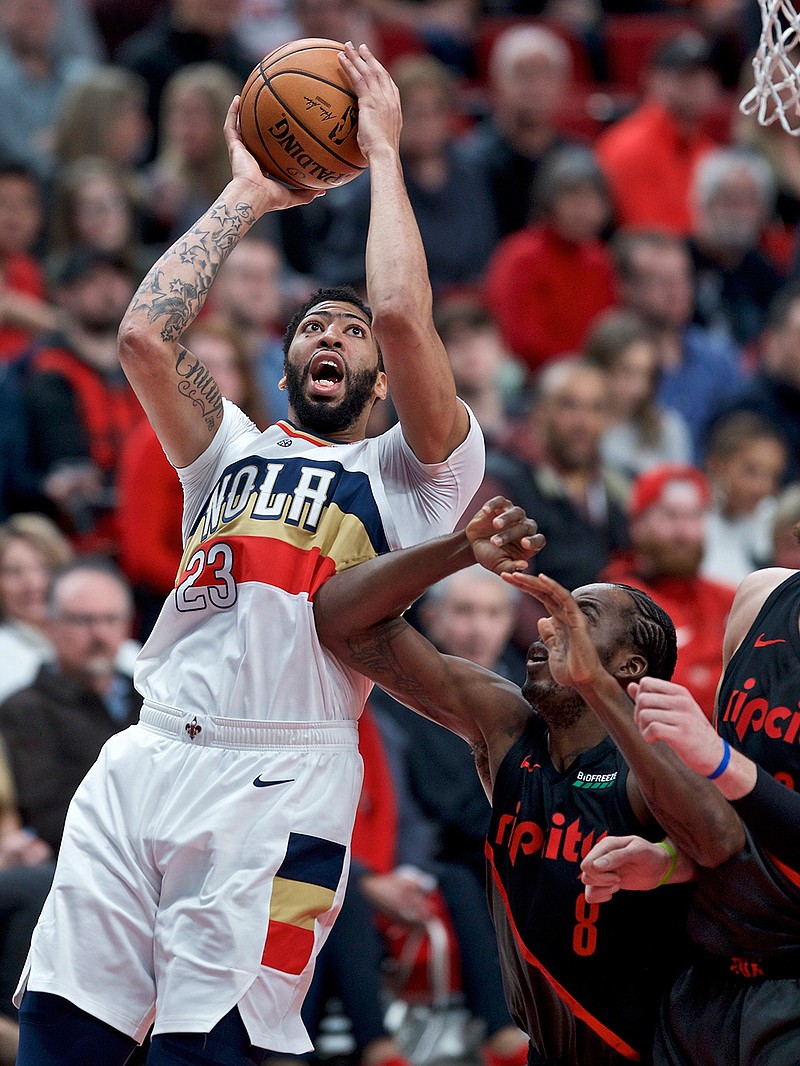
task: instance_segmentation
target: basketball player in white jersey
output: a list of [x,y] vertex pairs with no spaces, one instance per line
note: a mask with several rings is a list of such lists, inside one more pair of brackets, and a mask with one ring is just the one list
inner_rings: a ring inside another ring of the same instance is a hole
[[[120,360],[184,487],[184,553],[174,587],[138,660],[135,681],[145,699],[140,721],[106,746],[71,803],[54,885],[37,927],[20,985],[20,1066],[122,1064],[154,1025],[148,1063],[259,1063],[265,1050],[300,1054],[312,1048],[299,1014],[316,956],[337,914],[347,878],[349,842],[361,781],[356,724],[370,684],[322,650],[313,625],[313,594],[330,575],[378,554],[450,531],[481,482],[484,446],[479,427],[456,394],[447,356],[432,324],[431,295],[421,242],[404,187],[398,152],[401,112],[395,83],[365,47],[347,46],[341,60],[359,100],[359,145],[371,168],[372,211],[366,256],[369,308],[350,290],[322,291],[301,308],[286,332],[284,385],[288,390],[289,418],[261,432],[223,397],[211,375],[181,343],[181,335],[200,311],[221,263],[256,220],[266,212],[308,203],[314,194],[289,190],[265,176],[240,141],[235,100],[225,123],[233,177],[209,212],[151,268],[130,306],[120,331]],[[371,407],[386,394],[389,380],[399,423],[380,437],[364,438]]]

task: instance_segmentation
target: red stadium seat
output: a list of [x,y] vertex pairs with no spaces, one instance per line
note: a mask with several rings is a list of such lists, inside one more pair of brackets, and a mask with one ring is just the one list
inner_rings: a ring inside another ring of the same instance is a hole
[[614,120],[634,107],[638,101],[638,97],[628,90],[602,83],[573,84],[558,117],[558,127],[564,133],[591,143]]
[[396,60],[407,55],[422,55],[429,52],[425,41],[410,27],[403,24],[384,20],[380,20],[376,24],[380,60],[389,70]]
[[634,14],[630,15],[608,15],[603,21],[603,32],[608,68],[609,81],[634,91],[639,91],[642,86],[642,75],[655,48],[665,39],[687,29],[698,29],[697,22],[684,15]]
[[722,92],[716,105],[706,120],[705,125],[706,132],[722,146],[731,143],[733,123],[737,114],[740,97],[739,92]]

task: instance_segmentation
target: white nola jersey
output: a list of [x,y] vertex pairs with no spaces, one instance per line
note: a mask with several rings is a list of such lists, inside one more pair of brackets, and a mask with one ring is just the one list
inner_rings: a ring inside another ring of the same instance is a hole
[[397,425],[379,437],[348,444],[335,443],[281,421],[261,433],[237,407],[225,400],[224,418],[210,446],[194,463],[178,472],[184,487],[183,554],[175,586],[139,656],[134,681],[146,700],[185,711],[246,720],[311,721],[357,718],[372,685],[360,675],[339,665],[318,642],[313,617],[313,594],[332,574],[382,553],[450,532],[480,485],[484,463],[483,437],[473,417],[467,440],[444,462],[425,466],[415,458]]

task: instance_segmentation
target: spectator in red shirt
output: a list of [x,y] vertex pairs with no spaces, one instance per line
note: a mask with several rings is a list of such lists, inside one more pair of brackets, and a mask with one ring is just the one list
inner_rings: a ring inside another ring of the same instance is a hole
[[122,442],[144,412],[120,368],[117,352],[117,330],[138,282],[128,263],[100,252],[75,249],[53,269],[52,296],[61,316],[62,328],[41,338],[24,361],[21,383],[31,466],[45,501],[79,550],[114,553],[117,547],[116,503],[113,482]]
[[688,236],[692,223],[690,190],[695,166],[715,145],[702,126],[717,101],[719,88],[708,44],[700,34],[690,31],[669,39],[657,52],[650,67],[644,100],[638,108],[599,136],[596,143],[597,155],[612,187],[617,221],[621,226],[658,228],[677,235]]
[[711,490],[704,475],[692,465],[666,464],[641,474],[634,482],[629,503],[629,519],[632,550],[613,559],[600,575],[602,580],[630,585],[647,593],[670,615],[676,627],[678,650],[674,681],[687,687],[708,717],[712,716],[717,685],[721,669],[723,636],[735,589],[700,576],[707,518],[711,505]]
[[33,172],[23,165],[8,163],[0,167],[0,362],[7,362],[28,348],[39,331],[53,328],[55,321],[54,311],[45,300],[45,284],[41,268],[31,252],[40,232],[43,213],[39,182]]
[[[117,484],[120,543],[120,565],[133,586],[138,616],[137,634],[142,640],[148,636],[166,597],[173,588],[182,553],[181,527],[183,507],[183,491],[175,470],[168,460],[148,419],[142,419],[128,434],[122,447],[118,469]],[[185,336],[186,343],[214,377],[223,395],[235,403],[260,426],[264,425],[258,388],[244,336],[237,327],[221,317],[209,316],[195,323]]]
[[535,373],[543,364],[579,349],[596,317],[615,303],[616,289],[613,260],[599,236],[609,218],[610,209],[607,183],[593,154],[587,148],[569,147],[552,154],[542,166],[535,190],[533,224],[501,240],[487,268],[486,297],[508,347]]

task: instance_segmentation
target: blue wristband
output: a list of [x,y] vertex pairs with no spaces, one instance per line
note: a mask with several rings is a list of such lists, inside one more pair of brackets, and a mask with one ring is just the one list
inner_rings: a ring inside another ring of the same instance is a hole
[[723,739],[724,748],[722,757],[720,762],[716,769],[711,773],[706,775],[708,780],[714,780],[721,776],[726,769],[730,760],[731,752],[729,743]]

